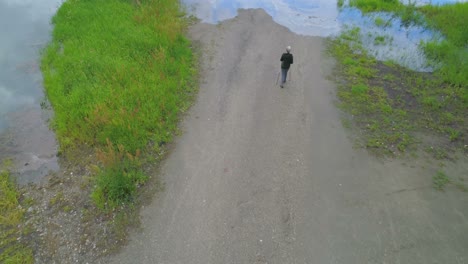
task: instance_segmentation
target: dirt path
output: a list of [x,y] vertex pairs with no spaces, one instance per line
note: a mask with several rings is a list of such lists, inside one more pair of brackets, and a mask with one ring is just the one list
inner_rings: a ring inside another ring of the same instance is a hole
[[[299,36],[278,25],[262,10],[242,10],[237,18],[225,22],[218,26],[202,24],[194,26],[191,31],[193,39],[201,42],[204,51],[202,84],[197,102],[183,123],[184,134],[177,140],[175,150],[163,164],[162,177],[165,187],[141,213],[142,230],[133,233],[128,246],[106,263],[332,263],[468,263],[468,195],[455,190],[443,193],[434,190],[431,185],[430,164],[405,165],[402,161],[380,162],[363,151],[354,149],[341,124],[339,115],[333,103],[333,86],[324,78],[328,71],[323,54],[323,39]],[[295,61],[292,70],[292,79],[283,90],[274,84],[279,65],[279,57],[286,45],[292,45]]]

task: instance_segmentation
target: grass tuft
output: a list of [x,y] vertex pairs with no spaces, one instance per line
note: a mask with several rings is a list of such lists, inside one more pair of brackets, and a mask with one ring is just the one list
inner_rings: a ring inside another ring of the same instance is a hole
[[455,179],[451,179],[447,174],[440,170],[439,169],[433,177],[432,176],[433,187],[439,191],[443,191],[446,186],[450,184],[458,189],[463,192],[467,192],[468,190],[468,189],[464,183],[462,178],[460,178],[460,180]]
[[386,23],[384,19],[380,17],[376,17],[374,20],[375,25],[379,27],[383,27],[387,24]]
[[433,181],[434,188],[438,190],[442,191],[446,185],[450,183],[450,179],[448,177],[445,173],[441,171],[437,171],[436,175],[434,175],[432,179]]
[[95,190],[92,194],[92,199],[98,207],[104,210],[112,209],[124,203],[130,203],[132,200],[137,190],[138,186],[144,183],[147,178],[142,172],[139,158],[140,152],[135,155],[126,152],[123,146],[114,147],[109,140],[105,150],[98,150],[97,157],[103,166],[103,169],[99,170]]
[[4,162],[2,167],[0,167],[0,263],[11,264],[23,263],[26,264],[33,263],[33,252],[23,241],[25,233],[24,222],[24,216],[25,210],[22,208],[19,200],[20,196],[15,183],[9,172],[10,162]]

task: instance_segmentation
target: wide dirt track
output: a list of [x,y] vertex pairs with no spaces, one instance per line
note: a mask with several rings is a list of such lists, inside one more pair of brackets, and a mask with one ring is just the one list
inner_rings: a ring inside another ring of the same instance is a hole
[[[382,161],[368,154],[365,150],[355,149],[340,121],[340,115],[334,103],[334,85],[325,79],[332,66],[324,53],[324,39],[300,36],[277,24],[262,10],[240,10],[238,16],[219,25],[197,24],[190,29],[190,37],[202,47],[202,75],[198,99],[182,123],[183,135],[177,139],[173,151],[163,163],[160,176],[165,186],[141,212],[142,229],[132,232],[129,244],[119,253],[107,259],[101,259],[101,263],[191,263],[196,264],[221,263],[347,263],[468,263],[468,195],[455,189],[442,192],[433,189],[431,179],[433,174],[431,161],[415,160],[406,163],[400,160]],[[275,83],[280,64],[279,59],[287,44],[292,46],[295,62],[292,67],[292,78],[282,90]],[[468,171],[465,163],[460,171]]]

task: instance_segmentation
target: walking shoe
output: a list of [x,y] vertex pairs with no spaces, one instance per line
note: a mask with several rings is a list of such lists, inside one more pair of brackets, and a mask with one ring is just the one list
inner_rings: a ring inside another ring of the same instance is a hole
[[282,89],[284,87],[282,83],[280,86]]

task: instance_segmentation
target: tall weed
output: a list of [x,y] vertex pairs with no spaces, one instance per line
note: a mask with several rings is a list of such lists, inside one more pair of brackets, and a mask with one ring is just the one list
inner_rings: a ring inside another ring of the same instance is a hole
[[147,177],[142,172],[139,158],[140,154],[139,150],[135,155],[128,153],[122,145],[114,146],[108,139],[106,149],[97,151],[97,157],[103,167],[98,173],[95,190],[92,194],[93,200],[98,207],[102,209],[112,209],[118,206],[132,201],[138,186],[144,183]]

